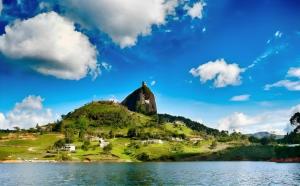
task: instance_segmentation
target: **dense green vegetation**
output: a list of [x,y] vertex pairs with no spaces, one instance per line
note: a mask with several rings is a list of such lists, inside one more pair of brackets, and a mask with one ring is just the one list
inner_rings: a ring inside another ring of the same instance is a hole
[[[0,160],[32,159],[70,161],[164,161],[197,160],[270,160],[274,158],[279,158],[300,157],[300,147],[289,147],[285,144],[298,143],[300,138],[296,130],[287,135],[283,139],[277,140],[272,136],[259,139],[252,136],[247,136],[240,133],[234,132],[230,134],[226,131],[220,131],[183,117],[164,114],[152,115],[150,116],[130,111],[125,107],[117,103],[106,101],[100,101],[87,104],[63,116],[61,120],[54,123],[43,126],[37,126],[28,130],[16,129],[12,131],[4,130],[0,132]],[[72,153],[64,150],[65,145],[71,143],[76,146],[76,151]],[[100,148],[100,139],[105,141],[106,145]],[[298,120],[294,118],[291,123]]]

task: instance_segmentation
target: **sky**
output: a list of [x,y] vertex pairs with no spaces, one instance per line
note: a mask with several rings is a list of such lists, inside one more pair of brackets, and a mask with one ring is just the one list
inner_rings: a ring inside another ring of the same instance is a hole
[[300,2],[292,0],[255,0],[251,1],[229,0],[214,1],[210,0],[88,0],[83,1],[77,0],[0,0],[0,128],[6,129],[16,126],[27,128],[59,119],[60,115],[65,114],[93,100],[112,100],[121,101],[131,92],[140,86],[144,80],[155,94],[159,113],[165,113],[184,116],[221,130],[238,131],[245,133],[264,131],[284,134],[290,131],[289,119],[293,113],[300,111],[300,10]]

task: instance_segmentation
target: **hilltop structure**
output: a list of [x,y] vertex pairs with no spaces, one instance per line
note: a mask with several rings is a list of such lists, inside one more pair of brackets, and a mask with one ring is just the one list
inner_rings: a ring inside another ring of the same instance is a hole
[[134,91],[124,99],[121,103],[121,104],[125,106],[130,110],[136,112],[142,113],[148,115],[158,114],[157,113],[157,109],[155,99],[155,97],[151,90],[149,89],[145,83],[146,82],[142,82],[142,86]]

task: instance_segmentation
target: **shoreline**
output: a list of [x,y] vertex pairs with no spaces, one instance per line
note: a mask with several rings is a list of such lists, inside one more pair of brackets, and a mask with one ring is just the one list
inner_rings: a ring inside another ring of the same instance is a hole
[[260,161],[262,160],[235,160],[231,161],[225,160],[214,160],[186,161],[148,161],[144,162],[132,161],[124,160],[126,161],[120,160],[110,160],[92,161],[67,161],[47,160],[0,160],[0,164],[10,164],[29,163],[64,163],[62,164],[68,163],[72,164],[73,163],[87,163],[91,164],[104,163],[166,163],[185,162],[261,162],[280,163],[300,163],[300,157],[296,157],[298,158],[290,158],[282,159],[284,158],[278,159],[276,159],[274,158],[270,160]]

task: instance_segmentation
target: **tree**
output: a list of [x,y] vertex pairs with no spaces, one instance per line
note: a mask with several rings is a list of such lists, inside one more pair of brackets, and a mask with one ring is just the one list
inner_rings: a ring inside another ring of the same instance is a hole
[[296,131],[300,128],[300,113],[298,112],[294,114],[290,119],[290,124],[294,126],[296,126],[295,132]]
[[87,151],[89,148],[90,142],[88,141],[84,141],[83,146],[82,144],[81,149],[84,149],[82,150]]
[[72,143],[74,140],[74,129],[70,127],[71,128],[66,128],[64,132],[65,136],[66,143]]
[[137,132],[136,128],[130,128],[127,133],[127,135],[129,138],[136,137],[137,136]]
[[109,138],[115,138],[115,134],[111,129],[109,132]]
[[147,153],[143,152],[139,154],[135,157],[139,160],[142,161],[150,161],[150,157]]
[[54,143],[54,147],[57,149],[59,149],[63,147],[64,147],[64,146],[66,143],[64,139],[61,139],[59,140]]
[[260,143],[263,145],[267,145],[271,143],[272,142],[272,138],[268,137],[265,137],[260,139]]
[[20,131],[20,127],[16,126],[12,128],[14,128],[18,133]]

